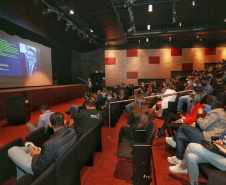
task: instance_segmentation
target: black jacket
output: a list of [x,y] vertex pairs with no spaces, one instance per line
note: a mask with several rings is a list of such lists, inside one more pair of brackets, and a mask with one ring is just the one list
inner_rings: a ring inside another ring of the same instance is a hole
[[69,128],[65,127],[58,130],[53,134],[50,137],[42,146],[40,155],[34,155],[32,159],[32,169],[33,173],[37,176],[39,175],[53,163],[57,163],[60,158],[76,143],[77,139],[77,135],[74,130],[73,128]]

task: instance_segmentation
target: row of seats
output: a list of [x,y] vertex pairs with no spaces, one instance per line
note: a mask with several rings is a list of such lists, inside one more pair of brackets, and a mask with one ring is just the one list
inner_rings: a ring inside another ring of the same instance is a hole
[[[69,185],[71,184],[76,185],[80,185],[80,171],[84,165],[93,166],[93,152],[102,152],[101,128],[101,124],[97,124],[90,129],[84,134],[80,137],[78,141],[60,160],[57,164],[53,164],[48,167],[40,176],[35,179],[31,174],[27,174],[18,180],[15,184],[16,185],[24,184],[23,185],[29,184],[36,185],[52,184],[56,184],[63,185],[61,184]],[[5,145],[0,148],[0,184],[8,180],[11,176],[16,174],[16,169],[15,165],[8,156],[8,151],[10,147],[17,146],[23,146],[23,141],[21,137]],[[32,141],[35,145],[40,147],[48,138],[48,134],[45,134],[45,128],[43,127],[29,134],[25,139],[25,141]]]

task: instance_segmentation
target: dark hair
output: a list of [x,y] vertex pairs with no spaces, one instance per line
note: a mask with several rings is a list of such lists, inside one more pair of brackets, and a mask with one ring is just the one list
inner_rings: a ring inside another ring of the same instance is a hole
[[192,107],[194,108],[202,99],[206,94],[206,93],[203,87],[194,87],[193,90],[195,91],[195,95],[192,101]]
[[212,109],[219,108],[223,108],[223,104],[218,100],[219,99],[212,95],[207,95],[203,97],[200,103],[202,104],[206,104],[210,105]]
[[86,91],[85,95],[88,97],[91,97],[92,94],[90,93],[92,92]]
[[63,114],[59,112],[54,112],[56,113],[51,114],[50,119],[51,125],[56,128],[64,126],[64,115]]
[[209,77],[205,76],[204,75],[201,79],[201,80],[208,81],[209,81]]
[[90,107],[96,107],[95,102],[93,99],[89,99],[85,101],[85,105],[87,106],[88,105]]
[[49,109],[48,105],[44,104],[40,106],[39,109],[40,110],[49,110]]

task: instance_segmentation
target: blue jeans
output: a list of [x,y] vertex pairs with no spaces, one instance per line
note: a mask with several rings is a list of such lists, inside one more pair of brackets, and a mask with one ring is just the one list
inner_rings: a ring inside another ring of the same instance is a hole
[[187,103],[188,98],[189,100],[189,95],[183,95],[185,96],[181,96],[178,101],[177,110],[177,112],[180,112],[182,109],[184,103]]
[[218,168],[225,171],[226,169],[226,158],[210,151],[205,148],[200,144],[194,143],[190,143],[187,148],[184,156],[183,163],[184,166],[187,166],[189,172],[190,184],[194,185],[193,184],[198,182],[199,172],[198,163],[209,163]]
[[71,116],[71,120],[75,115],[76,112],[77,114],[79,110],[77,106],[73,105],[72,105],[69,110],[70,111],[68,111]]
[[188,98],[187,103],[187,111],[186,115],[190,114],[190,112],[192,105],[192,101],[193,99],[192,98]]
[[22,147],[14,146],[8,150],[8,155],[15,164],[16,165],[17,173],[17,179],[18,179],[27,173],[29,173],[33,175],[32,167],[31,165],[32,161],[32,157],[30,155],[30,149],[31,151],[32,147]]
[[177,131],[175,136],[174,137],[175,142],[176,140],[177,148],[176,157],[181,160],[183,157],[184,145],[184,141],[187,142],[202,143],[200,142],[204,139],[203,132],[199,129],[195,127],[190,126],[186,124],[181,124],[181,126]]
[[129,114],[130,114],[134,107],[134,103],[131,105],[129,105],[129,104],[125,106],[125,108]]

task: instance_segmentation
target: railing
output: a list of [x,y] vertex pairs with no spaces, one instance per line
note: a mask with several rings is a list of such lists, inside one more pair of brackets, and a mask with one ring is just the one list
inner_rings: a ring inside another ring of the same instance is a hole
[[[130,102],[136,99],[129,99],[127,100],[123,100],[119,101],[109,102],[109,134],[108,138],[111,138],[111,120],[110,122],[111,118],[110,109],[112,103],[113,104],[125,102]],[[152,96],[144,97],[147,99],[148,99],[161,96],[162,97],[169,96],[171,95],[185,93],[191,92],[194,90],[188,90],[184,91],[181,91],[173,93],[167,94],[160,94]]]

